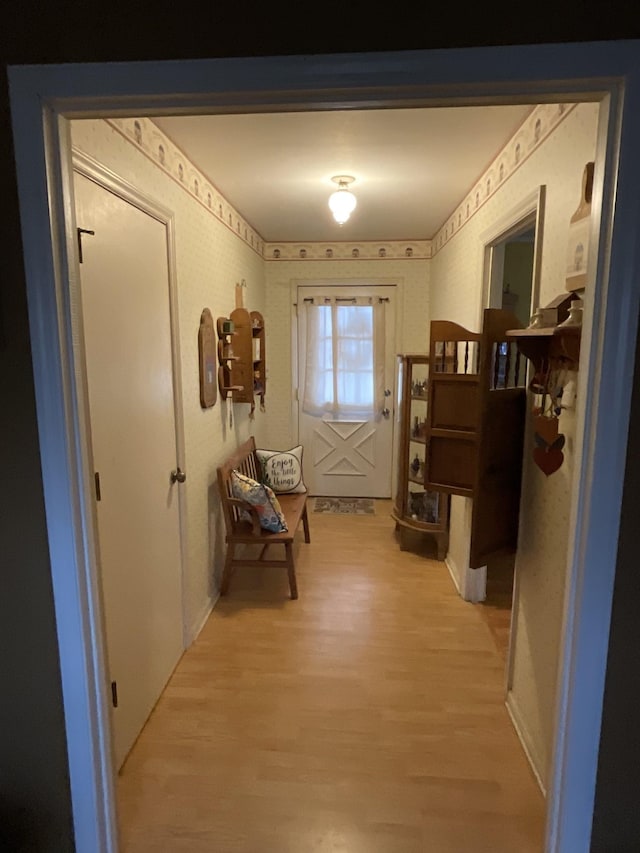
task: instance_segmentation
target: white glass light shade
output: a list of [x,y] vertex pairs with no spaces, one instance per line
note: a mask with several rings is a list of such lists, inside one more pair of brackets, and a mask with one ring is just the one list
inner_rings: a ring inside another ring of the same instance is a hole
[[345,187],[341,187],[329,197],[328,203],[336,222],[341,225],[345,223],[349,218],[356,206],[357,200],[351,191]]

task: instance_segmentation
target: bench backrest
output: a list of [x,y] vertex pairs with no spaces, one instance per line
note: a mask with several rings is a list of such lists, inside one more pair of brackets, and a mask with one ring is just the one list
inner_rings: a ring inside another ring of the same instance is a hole
[[260,481],[261,477],[259,463],[255,452],[256,448],[254,436],[252,436],[235,450],[233,454],[217,469],[217,476],[219,489],[227,531],[230,535],[234,531],[236,524],[240,521],[238,508],[231,505],[227,499],[232,497],[231,473],[234,469],[253,479]]

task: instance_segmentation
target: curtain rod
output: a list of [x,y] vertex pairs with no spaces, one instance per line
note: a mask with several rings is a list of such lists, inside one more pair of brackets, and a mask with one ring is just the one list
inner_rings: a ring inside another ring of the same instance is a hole
[[[346,302],[353,303],[357,302],[357,297],[345,298],[336,297],[334,302]],[[310,297],[303,298],[303,302],[307,303],[314,304],[315,302],[314,298]],[[378,300],[379,303],[387,303],[390,301],[389,297],[379,297]],[[330,297],[325,298],[325,302],[331,302],[332,298]]]

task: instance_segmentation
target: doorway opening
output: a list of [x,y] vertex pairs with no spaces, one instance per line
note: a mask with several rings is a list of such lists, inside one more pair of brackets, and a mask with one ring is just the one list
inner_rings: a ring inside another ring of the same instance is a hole
[[[49,157],[49,164],[54,163],[54,167],[47,176],[44,153],[45,147],[43,133],[41,108],[42,88],[41,81],[30,79],[16,96],[18,108],[26,107],[18,128],[16,150],[19,167],[21,196],[32,199],[33,210],[26,220],[25,231],[25,252],[27,260],[27,276],[30,283],[30,309],[33,323],[40,326],[42,333],[34,358],[37,387],[49,387],[50,394],[39,398],[41,424],[45,423],[50,427],[55,423],[57,427],[55,435],[43,443],[43,459],[45,486],[53,472],[49,466],[52,459],[65,460],[66,466],[62,476],[49,488],[48,513],[51,506],[50,525],[61,518],[51,500],[62,490],[77,496],[81,476],[69,459],[68,448],[58,439],[67,439],[71,433],[70,445],[78,446],[78,425],[65,407],[57,403],[64,398],[69,374],[68,353],[60,352],[56,323],[64,313],[56,297],[64,287],[57,287],[60,283],[59,269],[64,270],[67,262],[59,220],[54,223],[53,255],[64,262],[57,268],[51,256],[51,245],[38,249],[42,244],[42,234],[50,234],[50,213],[47,207],[47,177],[60,176],[54,158]],[[72,589],[60,569],[67,569],[68,564],[65,558],[71,552],[74,556],[73,566],[80,564],[80,576],[86,581],[82,591],[85,595],[88,587],[90,600],[95,593],[93,581],[91,555],[86,553],[86,545],[77,535],[79,529],[92,531],[90,523],[86,526],[82,510],[78,510],[78,517],[74,517],[74,525],[68,525],[68,535],[52,543],[52,564],[54,568],[54,585],[60,625],[66,639],[75,639],[78,650],[79,665],[74,673],[73,660],[63,660],[63,678],[65,697],[70,697],[74,692],[74,678],[80,677],[85,691],[85,700],[76,714],[86,713],[88,705],[94,714],[87,719],[100,719],[103,706],[104,695],[98,679],[94,681],[80,653],[88,649],[97,673],[101,672],[101,650],[98,630],[95,636],[88,636],[85,630],[85,621],[76,617],[82,611],[77,590]],[[74,732],[72,715],[67,720],[70,739],[79,731],[79,738],[86,737],[74,754],[77,762],[72,769],[72,787],[74,791],[74,804],[78,809],[77,820],[84,831],[93,837],[100,833],[100,842],[92,846],[88,845],[88,849],[106,849],[103,840],[105,826],[111,826],[112,815],[110,810],[109,791],[104,789],[104,769],[109,767],[103,734],[97,725],[92,728],[79,725]],[[624,318],[614,306],[627,304],[623,299],[605,301],[602,293],[598,291],[598,307],[603,312],[597,314],[598,322],[603,322],[603,328],[616,328],[617,333],[615,346],[605,338],[602,351],[592,344],[591,355],[615,361],[614,352],[626,354],[632,350],[636,331],[629,326],[629,316],[625,327]],[[606,477],[606,488],[598,488],[598,477],[604,473],[598,466],[595,474],[589,467],[590,477],[587,484],[592,500],[580,504],[572,525],[572,536],[577,539],[581,536],[581,545],[586,546],[589,534],[581,532],[591,529],[588,523],[591,513],[598,513],[603,501],[610,506],[613,487],[615,503],[619,496],[619,490]],[[562,712],[559,717],[564,740],[562,754],[558,753],[558,761],[562,768],[561,780],[571,788],[571,770],[578,755],[579,738],[574,742],[565,724],[570,714],[579,713],[578,706],[572,703],[573,687],[567,687]],[[55,88],[55,109],[52,105],[52,116],[54,120],[47,129],[51,134],[49,138],[54,140],[54,149],[57,139],[55,122],[64,114],[64,98],[73,94],[73,87],[66,86],[64,76],[57,78],[47,69],[45,90],[52,93]],[[599,576],[606,574],[610,582],[613,574],[602,572],[602,557],[603,541],[606,545],[606,564],[615,565],[615,549],[618,525],[614,524],[609,536],[599,538],[596,565],[592,566],[588,558],[579,564],[580,577],[597,569]],[[594,431],[590,449],[603,449],[608,446],[619,448],[619,457],[613,467],[609,456],[608,470],[619,474],[624,461],[624,418],[621,418],[620,425],[620,443],[611,442],[611,428],[606,435]],[[573,787],[574,797],[569,812],[562,815],[564,821],[569,816],[579,831],[583,828],[589,808],[580,810],[586,796],[587,803],[595,777],[595,768],[592,773],[581,802]],[[578,643],[567,645],[566,666],[563,676],[565,685],[576,685],[569,675],[583,659],[582,655],[586,650]],[[615,171],[604,168],[602,175],[599,191],[606,190],[607,205],[604,220],[607,225],[611,224],[611,202]],[[162,74],[153,78],[155,87],[179,95],[176,91],[176,67],[172,66],[169,74]],[[553,74],[567,76],[561,53],[554,64],[553,57],[546,56],[545,72],[549,77],[549,85],[553,85]],[[513,65],[505,63],[502,55],[499,63],[487,71],[492,74],[491,78],[509,80],[513,72]],[[421,84],[433,86],[432,68],[423,67],[412,74],[411,87]],[[99,793],[98,797],[83,808],[81,784],[84,788],[87,779],[91,779]],[[91,98],[114,96],[107,81],[103,87],[99,82],[99,76],[92,75],[92,79],[98,90],[91,92]],[[585,422],[595,430],[598,425],[594,413],[594,397],[590,397],[584,411]],[[305,92],[303,97],[308,103],[318,97],[326,98],[326,77],[314,82],[317,89],[321,89],[320,82],[324,85],[323,94]],[[597,640],[603,642],[600,652],[606,652],[606,628],[608,623],[606,618],[598,624]],[[597,743],[598,714],[595,718],[589,720],[588,732],[591,743]],[[604,167],[605,161],[611,165],[606,151],[607,131],[600,136],[600,155]],[[556,796],[553,801],[554,816],[552,822],[556,828],[551,830],[552,837],[558,830],[558,814],[555,810],[561,787],[556,785]],[[589,50],[589,61],[602,70],[608,67],[602,56],[598,66],[598,54]],[[606,391],[598,385],[593,393],[597,403],[606,403]],[[282,69],[280,63],[276,77],[271,78],[270,85],[276,89],[281,78]],[[192,69],[190,63],[185,63],[186,73],[197,72],[197,77],[202,80],[202,68]],[[58,354],[54,369],[47,369],[47,361],[53,352]],[[573,559],[571,577],[572,589],[576,579],[577,563]],[[594,682],[593,656],[591,654],[589,674],[590,684]],[[54,200],[51,208],[56,216],[61,202],[60,198]],[[127,96],[134,94],[136,75],[132,74],[131,89],[127,91]],[[196,91],[203,85],[195,83],[196,77],[192,77],[188,84]],[[495,90],[488,81],[482,79],[481,84],[486,84],[489,97]],[[611,595],[605,594],[601,599],[605,612]],[[61,180],[53,180],[53,195],[60,189]],[[624,346],[620,346],[620,328],[626,329],[624,336]],[[531,80],[538,80],[540,75],[539,66],[535,64],[535,76]],[[597,685],[599,691],[604,672],[603,663]],[[71,609],[76,618],[67,620],[67,607]],[[355,89],[351,89],[346,96],[353,102]],[[297,79],[295,74],[296,60],[292,59],[293,73],[291,79]],[[586,83],[575,81],[579,88],[586,90]],[[405,65],[395,66],[393,56],[391,62],[396,72]],[[368,95],[380,100],[380,91],[375,89],[375,95]],[[575,615],[578,619],[586,615],[579,609]],[[258,83],[252,78],[250,82],[254,88],[248,91],[254,91]],[[102,811],[96,820],[96,802]],[[92,109],[88,99],[85,104],[88,113]],[[73,642],[68,642],[64,648],[73,649]],[[622,289],[622,279],[613,279]],[[395,89],[399,98],[408,96]],[[66,322],[66,316],[62,316],[61,322],[64,329]],[[584,777],[584,764],[582,760],[579,766]],[[358,85],[364,87],[363,77],[358,79]],[[49,404],[53,399],[56,403],[50,412]],[[581,712],[588,713],[584,706],[589,703],[582,703]],[[80,108],[76,99],[74,108],[77,112]],[[224,85],[231,85],[229,78],[225,78]],[[92,609],[90,617],[99,619]],[[581,726],[580,731],[584,738],[585,726]],[[260,82],[263,89],[266,83],[264,77]],[[104,108],[104,101],[102,107],[95,106],[96,112]],[[590,631],[590,637],[593,644],[594,631]],[[513,56],[514,64],[518,65],[517,56]],[[600,263],[600,272],[604,269],[604,262]],[[68,73],[74,74],[76,69],[69,69]],[[65,370],[57,370],[63,363]],[[592,79],[589,83],[592,92],[593,86]],[[125,109],[133,108],[129,102]],[[59,474],[59,464],[54,472]],[[609,141],[618,138],[611,135]],[[63,157],[63,173],[66,165]],[[626,159],[622,157],[621,162],[626,164]],[[529,74],[534,74],[533,70],[529,68]],[[123,100],[128,99],[119,92]],[[248,85],[245,77],[243,86]],[[237,83],[240,89],[244,90],[241,84]],[[577,788],[580,780],[576,778]],[[477,91],[477,82],[473,91]],[[335,60],[328,59],[329,64]],[[625,158],[629,152],[624,151]],[[78,580],[74,575],[73,582]],[[339,67],[334,73],[339,73]],[[63,523],[61,529],[66,529]],[[389,73],[388,67],[384,72]],[[582,553],[589,553],[583,549]],[[581,484],[585,482],[582,477]],[[603,318],[607,319],[606,325]]]
[[[334,479],[339,475],[345,478],[345,475],[353,477],[355,467],[351,462],[351,467],[345,470],[344,460],[350,461],[343,446],[341,456],[337,464],[326,476]],[[338,436],[343,443],[352,437],[352,433],[353,423],[346,423],[346,429],[347,435],[341,431],[345,430],[345,422],[344,418],[339,418],[330,427]],[[354,456],[351,458],[356,458],[356,462],[360,462],[355,456],[356,452],[365,462],[370,464],[371,459],[366,457],[370,455],[372,441],[368,445],[366,443],[359,443],[357,447],[353,449]],[[304,439],[303,442],[307,448],[307,458],[322,460],[323,455],[321,451],[317,453],[314,451],[320,450],[318,446],[314,445],[313,441]],[[320,292],[316,295],[321,298],[324,305],[324,298],[344,300],[350,300],[357,297],[353,297],[345,290],[340,289],[339,296],[335,296],[323,294]],[[306,298],[313,298],[304,295],[305,291],[300,287],[296,298],[298,307],[304,304]],[[335,487],[332,486],[327,489],[322,488],[318,489],[313,485],[311,485],[312,493],[315,491],[316,493],[330,491],[335,493]],[[147,138],[145,125],[141,123],[141,130],[144,135],[140,134],[141,143]],[[324,442],[324,449],[332,449],[325,436],[321,438]],[[267,307],[266,315],[267,319],[267,323],[270,327],[272,318]],[[395,348],[389,345],[386,352],[393,353]],[[351,485],[348,489],[348,494],[353,495],[354,489]],[[361,472],[356,469],[355,476],[361,476]],[[272,388],[275,383],[270,377],[270,384]],[[504,285],[501,281],[501,294],[504,289]],[[426,337],[424,326],[421,333]],[[364,439],[370,439],[370,435],[366,434]],[[302,390],[303,384],[299,383],[298,387]],[[413,309],[417,317],[418,312],[417,309]],[[182,174],[188,174],[187,170],[184,170]],[[474,298],[478,297],[478,293],[474,293]],[[135,122],[131,121],[132,125],[133,124],[135,128]],[[341,302],[340,305],[345,305],[346,303]],[[286,376],[286,371],[282,374]],[[391,382],[385,384],[391,385]],[[359,309],[361,306],[356,305]],[[178,176],[181,176],[179,171]],[[200,182],[200,187],[203,185]],[[300,399],[297,403],[300,404]],[[356,439],[360,438],[358,435]],[[332,305],[332,311],[334,306]]]
[[[499,232],[485,243],[484,279],[488,286],[488,307],[501,308],[511,312],[517,321],[514,327],[526,328],[537,306],[540,284],[545,198],[545,187],[540,187],[527,202],[529,209],[523,216],[522,210],[509,213],[498,226]],[[495,555],[486,566],[484,597],[480,604],[480,609],[504,663],[509,687],[510,651],[515,640],[515,624],[513,618],[513,609],[517,591],[515,585],[516,553]],[[524,385],[528,384],[530,369],[526,364]]]
[[494,248],[494,254],[499,249],[503,249],[502,303],[500,307],[511,312],[516,316],[523,327],[527,325],[529,320],[532,299],[533,283],[535,239],[536,233],[534,225],[521,233],[509,238]]

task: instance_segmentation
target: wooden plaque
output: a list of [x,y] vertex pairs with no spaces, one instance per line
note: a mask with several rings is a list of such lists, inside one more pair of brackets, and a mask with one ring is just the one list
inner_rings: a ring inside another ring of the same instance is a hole
[[575,291],[584,289],[586,285],[590,230],[590,220],[594,173],[594,162],[590,161],[584,166],[580,201],[577,208],[570,220],[567,249],[566,272],[566,290]]
[[200,398],[201,408],[209,408],[215,405],[217,398],[216,344],[215,330],[212,316],[209,309],[205,308],[201,314],[198,338],[199,354]]

